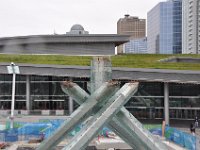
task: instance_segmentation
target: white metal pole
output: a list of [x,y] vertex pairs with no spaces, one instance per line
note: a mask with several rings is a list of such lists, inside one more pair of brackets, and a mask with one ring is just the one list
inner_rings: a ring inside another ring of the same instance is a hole
[[11,120],[10,126],[11,130],[13,128],[14,120],[14,113],[15,99],[15,85],[16,75],[14,71],[13,72],[13,76],[12,89],[12,98],[11,109],[11,113],[10,122]]

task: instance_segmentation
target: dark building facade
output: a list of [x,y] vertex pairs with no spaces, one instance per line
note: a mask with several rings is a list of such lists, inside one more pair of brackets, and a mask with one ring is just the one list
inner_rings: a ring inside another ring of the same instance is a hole
[[[166,96],[166,88],[168,92],[167,96],[169,100],[169,117],[172,119],[193,119],[196,115],[200,117],[200,83],[199,79],[200,73],[198,72],[171,71],[163,70],[158,71],[145,69],[144,70],[136,69],[113,68],[113,79],[120,81],[121,85],[130,81],[140,81],[138,91],[128,102],[125,106],[134,116],[140,119],[164,119],[164,103]],[[23,74],[17,75],[16,84],[16,101],[15,106],[16,114],[22,114],[25,112],[30,115],[68,115],[79,106],[67,95],[61,90],[61,82],[65,80],[70,80],[76,83],[81,87],[88,92],[87,88],[90,80],[89,75],[90,75],[90,71],[89,67],[82,67],[62,66],[62,67],[38,65],[38,67],[34,66],[27,66],[27,68],[22,65],[19,65]],[[0,99],[1,113],[10,113],[12,88],[12,76],[5,73],[6,65],[1,65],[0,70],[5,74],[0,74]]]

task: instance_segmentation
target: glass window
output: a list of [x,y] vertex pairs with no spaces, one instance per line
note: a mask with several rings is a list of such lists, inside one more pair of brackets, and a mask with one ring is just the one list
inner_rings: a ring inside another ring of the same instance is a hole
[[190,84],[182,84],[170,83],[169,86],[169,95],[172,96],[199,96],[200,94],[200,85]]

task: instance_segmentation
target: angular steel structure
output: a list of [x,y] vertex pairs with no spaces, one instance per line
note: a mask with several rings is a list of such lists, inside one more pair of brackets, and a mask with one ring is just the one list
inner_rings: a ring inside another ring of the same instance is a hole
[[123,106],[137,90],[138,86],[138,83],[126,83],[123,87],[119,89],[116,82],[111,82],[112,76],[111,63],[109,58],[103,57],[94,57],[91,68],[91,76],[90,87],[91,95],[90,95],[74,83],[70,82],[63,82],[62,87],[63,91],[73,98],[80,106],[71,116],[69,120],[64,122],[57,132],[39,145],[38,150],[46,150],[51,149],[59,143],[74,126],[82,122],[87,119],[87,122],[80,132],[73,138],[69,142],[63,149],[69,150],[85,149],[87,146],[96,135],[100,131],[105,124],[118,135],[134,149],[141,149],[164,150],[168,148],[159,140],[154,138],[148,130],[144,129],[141,123],[131,114],[126,110]]
[[117,82],[113,83],[109,82],[105,82],[101,87],[89,96],[87,100],[75,111],[71,114],[69,119],[65,121],[61,127],[50,137],[40,145],[40,149],[43,149],[41,150],[52,148],[54,145],[59,144],[59,143],[65,135],[67,135],[75,126],[79,124],[86,118],[90,116],[92,110],[96,104],[104,100],[113,95],[117,88],[116,85]]

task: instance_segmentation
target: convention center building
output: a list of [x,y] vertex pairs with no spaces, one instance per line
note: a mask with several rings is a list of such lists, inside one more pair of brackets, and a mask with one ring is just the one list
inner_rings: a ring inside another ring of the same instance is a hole
[[[125,106],[137,119],[164,119],[165,113],[168,113],[168,119],[184,119],[182,120],[192,119],[196,116],[200,116],[200,71],[184,70],[154,69],[147,69],[116,67],[112,67],[112,78],[121,82],[122,85],[127,82],[132,81],[138,81],[140,84],[137,92],[128,102]],[[69,115],[79,106],[70,97],[63,92],[60,85],[62,81],[69,80],[74,82],[81,86],[85,90],[89,92],[87,89],[90,81],[90,66],[77,66],[34,64],[17,63],[16,65],[19,66],[20,74],[16,75],[15,109],[16,115]],[[74,55],[93,55],[98,56],[115,54],[115,47],[128,41],[128,36],[118,35],[109,35],[105,34],[99,35],[88,34],[80,26],[76,25],[71,30],[72,32],[65,35],[51,35],[31,36],[4,38],[0,38],[0,53],[13,54],[45,54]],[[0,112],[2,116],[10,113],[12,94],[12,74],[9,74],[7,68],[10,64],[10,62],[5,63],[0,63]]]

